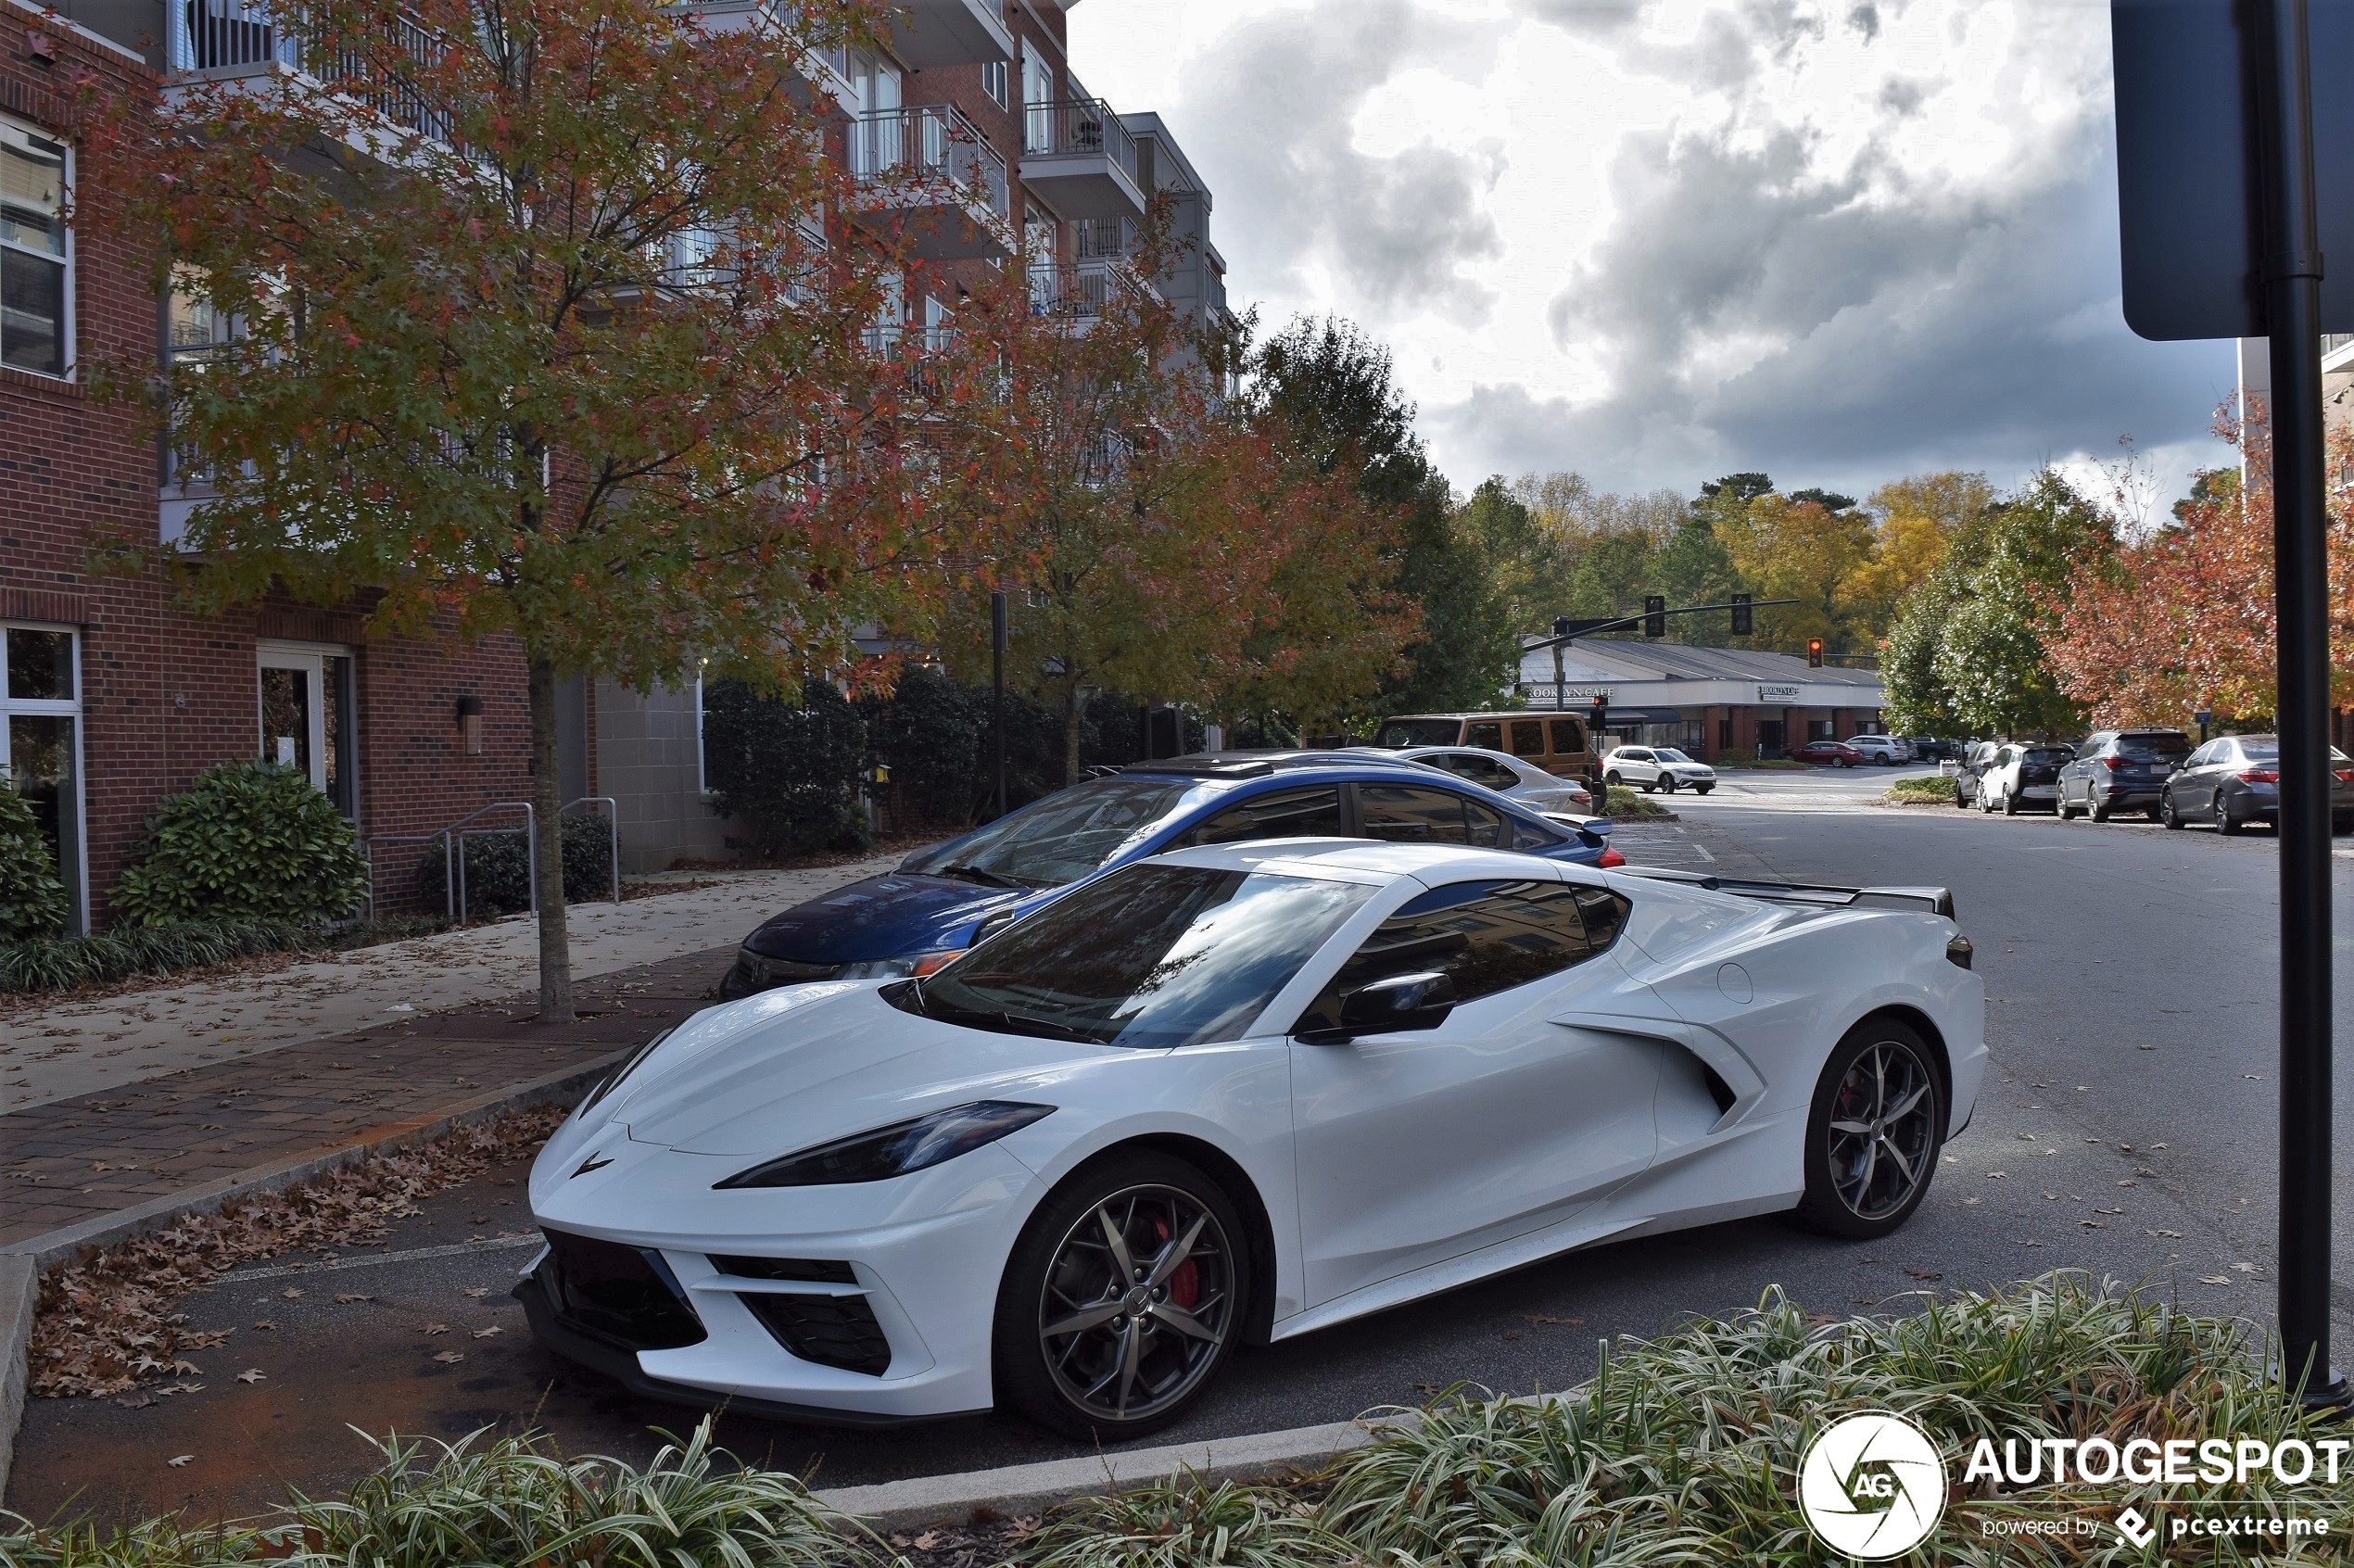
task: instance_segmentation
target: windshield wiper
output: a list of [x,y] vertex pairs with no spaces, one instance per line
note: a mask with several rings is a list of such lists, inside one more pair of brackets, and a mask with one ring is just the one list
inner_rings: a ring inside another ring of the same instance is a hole
[[972,865],[959,864],[942,867],[935,874],[951,879],[968,880],[981,885],[1013,890],[1028,891],[1032,885]]
[[1098,1043],[1103,1043],[1094,1031],[1051,1019],[999,1009],[985,1009],[943,1006],[935,1011],[927,1005],[923,1015],[938,1020],[1031,1036]]

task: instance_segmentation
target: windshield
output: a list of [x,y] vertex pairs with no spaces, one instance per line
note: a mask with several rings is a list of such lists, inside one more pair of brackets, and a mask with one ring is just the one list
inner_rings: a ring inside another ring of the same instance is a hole
[[2062,764],[2072,760],[2074,752],[2069,748],[2031,748],[2023,752],[2022,762],[2031,765]]
[[1688,755],[1676,749],[1663,748],[1655,751],[1654,755],[1656,760],[1668,763],[1686,763],[1691,760]]
[[1145,1048],[1163,1048],[1237,1039],[1335,929],[1377,890],[1367,884],[1149,863],[1118,871],[990,939],[935,975],[893,995],[893,1005],[943,1021],[997,1031]]
[[1429,718],[1425,719],[1395,719],[1386,722],[1379,729],[1373,742],[1376,748],[1394,749],[1430,745],[1453,745],[1459,740],[1460,720]]
[[909,856],[899,868],[904,872],[950,877],[994,886],[1042,888],[1062,885],[1094,873],[1132,840],[1155,828],[1174,813],[1194,786],[1173,780],[1116,778],[1080,783],[944,845]]

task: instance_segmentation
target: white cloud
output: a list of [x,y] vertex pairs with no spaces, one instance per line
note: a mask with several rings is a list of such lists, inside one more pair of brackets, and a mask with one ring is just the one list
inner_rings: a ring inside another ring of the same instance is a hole
[[1459,485],[1495,470],[1571,467],[1615,488],[1692,490],[1702,479],[1741,468],[1854,491],[1934,464],[1981,468],[2006,483],[2045,461],[2107,452],[2130,433],[2172,490],[2191,466],[2228,459],[2203,433],[2234,373],[2228,345],[2147,345],[2129,335],[2119,313],[2106,7],[2010,0],[1089,0],[1070,12],[1074,65],[1120,107],[1158,109],[1211,185],[1233,296],[1279,323],[1295,312],[1349,314],[1391,346],[1437,457]]

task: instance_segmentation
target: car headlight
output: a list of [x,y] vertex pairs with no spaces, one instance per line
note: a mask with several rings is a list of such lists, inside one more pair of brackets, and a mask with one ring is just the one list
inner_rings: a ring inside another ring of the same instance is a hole
[[954,1107],[820,1145],[758,1165],[713,1184],[715,1190],[844,1184],[879,1181],[918,1171],[990,1144],[1052,1114],[1055,1106],[1023,1103],[986,1101]]
[[664,1042],[677,1031],[675,1026],[659,1032],[641,1046],[588,1094],[581,1103],[577,1114],[584,1116],[593,1106],[606,1097]]
[[839,978],[849,980],[921,978],[930,975],[962,954],[962,948],[907,955],[892,958],[848,963],[840,967]]

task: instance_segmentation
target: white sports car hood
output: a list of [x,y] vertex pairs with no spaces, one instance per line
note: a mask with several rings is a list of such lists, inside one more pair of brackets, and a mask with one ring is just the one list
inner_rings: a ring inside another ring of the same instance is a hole
[[901,1011],[881,999],[874,983],[793,987],[700,1014],[660,1047],[617,1089],[609,1115],[633,1140],[699,1154],[771,1157],[978,1098],[1051,1097],[1049,1086],[1064,1074],[1124,1049],[990,1032],[937,1022]]

